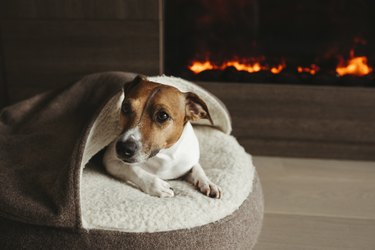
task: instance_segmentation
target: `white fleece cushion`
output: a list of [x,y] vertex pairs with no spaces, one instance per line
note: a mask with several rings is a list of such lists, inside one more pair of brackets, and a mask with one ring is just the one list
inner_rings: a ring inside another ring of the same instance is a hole
[[251,158],[238,143],[235,138],[211,127],[195,126],[195,131],[200,142],[201,156],[200,162],[209,178],[222,188],[222,199],[209,198],[200,193],[190,184],[182,180],[169,181],[176,195],[172,198],[161,198],[153,197],[131,186],[97,170],[88,168],[84,168],[81,185],[81,199],[83,226],[88,229],[100,229],[130,232],[156,232],[191,228],[207,224],[223,218],[231,214],[238,209],[245,199],[251,194],[254,175],[254,168]]

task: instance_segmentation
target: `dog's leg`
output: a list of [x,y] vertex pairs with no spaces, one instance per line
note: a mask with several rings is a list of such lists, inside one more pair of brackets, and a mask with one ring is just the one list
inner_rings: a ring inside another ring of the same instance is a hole
[[144,170],[139,166],[134,165],[130,165],[125,163],[116,157],[114,142],[107,149],[104,156],[103,161],[105,167],[110,174],[119,179],[125,181],[129,181],[135,185],[144,192],[153,196],[162,197],[173,197],[174,193],[168,182],[165,181],[156,176],[151,174]]
[[197,187],[200,191],[201,192],[206,195],[213,198],[221,198],[221,189],[215,184],[210,181],[206,175],[200,164],[198,163],[185,175],[185,179],[192,184]]

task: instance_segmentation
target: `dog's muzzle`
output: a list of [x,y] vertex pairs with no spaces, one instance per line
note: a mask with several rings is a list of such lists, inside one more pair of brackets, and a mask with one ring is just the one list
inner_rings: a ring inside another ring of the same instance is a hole
[[136,161],[135,157],[139,149],[138,143],[135,140],[129,139],[125,141],[118,141],[116,144],[116,152],[120,159],[121,159],[126,162],[131,163],[137,162]]

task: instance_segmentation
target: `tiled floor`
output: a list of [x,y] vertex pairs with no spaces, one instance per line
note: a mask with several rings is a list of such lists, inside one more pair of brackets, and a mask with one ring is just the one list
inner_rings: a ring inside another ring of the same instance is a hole
[[351,249],[355,250],[364,249],[375,250],[375,162],[344,161],[332,160],[267,157],[254,157],[254,162],[261,180],[265,197],[265,218],[262,232],[255,248],[256,250],[271,249],[285,249],[289,250],[306,249]]

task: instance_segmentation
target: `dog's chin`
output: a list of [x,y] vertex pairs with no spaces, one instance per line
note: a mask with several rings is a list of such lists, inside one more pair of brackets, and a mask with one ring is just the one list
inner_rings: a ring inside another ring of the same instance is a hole
[[122,161],[128,164],[135,164],[140,163],[140,162],[134,159],[126,159],[120,158]]
[[150,154],[146,155],[142,156],[144,157],[139,157],[133,158],[135,157],[129,158],[125,158],[120,155],[117,155],[118,158],[125,163],[131,165],[141,164],[145,162],[149,159],[157,155],[160,151],[161,150],[153,150]]
[[127,158],[120,156],[122,155],[117,155],[118,160],[119,159],[125,163],[130,165],[133,164],[138,164],[143,162],[136,158]]

